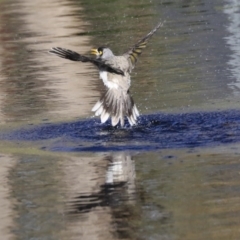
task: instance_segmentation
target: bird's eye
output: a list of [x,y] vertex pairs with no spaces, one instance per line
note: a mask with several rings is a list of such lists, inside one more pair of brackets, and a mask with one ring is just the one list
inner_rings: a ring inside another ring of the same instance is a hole
[[100,55],[104,54],[103,53],[100,49],[99,54]]

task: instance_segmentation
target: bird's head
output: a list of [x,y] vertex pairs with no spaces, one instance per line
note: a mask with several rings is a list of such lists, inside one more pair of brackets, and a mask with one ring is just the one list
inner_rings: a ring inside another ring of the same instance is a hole
[[106,47],[100,47],[97,49],[91,49],[91,54],[96,55],[96,58],[107,59],[114,56],[113,52],[108,48]]

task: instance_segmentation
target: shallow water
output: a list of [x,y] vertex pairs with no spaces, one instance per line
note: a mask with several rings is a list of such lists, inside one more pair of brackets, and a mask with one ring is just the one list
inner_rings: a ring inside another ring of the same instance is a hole
[[[235,0],[209,2],[205,0],[185,1],[154,0],[150,1],[106,1],[85,0],[47,1],[12,0],[0,2],[0,161],[0,193],[1,203],[0,232],[3,239],[193,239],[240,239],[239,224],[240,196],[239,185],[240,154],[239,147],[240,140],[239,79],[239,5]],[[95,68],[88,64],[73,63],[48,54],[50,48],[56,46],[65,47],[88,55],[92,47],[108,45],[118,54],[122,53],[153,28],[160,19],[166,22],[151,40],[143,53],[133,74],[131,92],[142,115],[136,127],[112,128],[109,123],[101,125],[99,119],[95,118],[90,110],[104,90]]]

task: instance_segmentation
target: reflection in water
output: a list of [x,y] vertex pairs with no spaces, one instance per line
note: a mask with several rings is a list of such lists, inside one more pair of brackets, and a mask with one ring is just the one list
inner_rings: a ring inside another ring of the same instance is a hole
[[[6,229],[9,225],[17,239],[59,239],[63,240],[92,239],[106,240],[121,239],[142,240],[153,239],[178,239],[195,240],[202,239],[215,240],[238,239],[239,234],[240,184],[240,157],[239,145],[230,147],[205,149],[179,150],[163,150],[159,152],[149,152],[136,155],[132,159],[130,153],[78,154],[58,154],[54,156],[24,155],[13,157],[19,161],[13,167],[7,158],[4,164],[6,168],[2,173],[1,184],[6,189],[1,189],[3,208],[2,213],[6,213],[2,219],[2,229]],[[10,166],[10,184],[6,184],[6,178]],[[10,219],[14,216],[14,222]]]
[[1,153],[0,158],[0,210],[0,214],[1,212],[0,219],[0,238],[6,240],[14,239],[14,235],[10,230],[11,227],[14,226],[14,207],[15,200],[11,198],[11,193],[13,189],[12,190],[10,175],[11,169],[15,166],[16,162],[16,160],[13,156],[3,155]]
[[[142,211],[142,218],[145,222],[141,231],[143,239],[173,239],[196,240],[204,239],[213,240],[239,239],[239,227],[240,193],[239,189],[240,179],[240,157],[239,145],[223,148],[199,149],[195,149],[187,151],[163,151],[156,153],[148,153],[135,157],[137,177],[136,182],[141,185],[143,190],[147,191],[145,201],[141,201]],[[167,221],[162,221],[164,216],[167,217]],[[163,210],[160,206],[164,206]]]
[[227,43],[232,51],[231,58],[228,62],[231,72],[234,78],[233,82],[228,85],[233,89],[235,94],[239,96],[240,94],[240,42],[240,33],[239,29],[240,23],[240,13],[239,15],[240,8],[239,1],[237,0],[228,0],[224,8],[224,13],[228,15],[229,23],[227,27],[227,29],[230,34],[231,35],[225,38]]
[[0,3],[0,8],[5,10],[0,12],[0,92],[0,111],[1,123],[8,121],[18,122],[23,121],[38,121],[50,117],[54,119],[64,117],[71,118],[85,116],[86,114],[90,115],[90,110],[93,103],[98,98],[98,93],[91,88],[92,83],[91,68],[86,64],[69,64],[63,60],[56,59],[48,54],[48,50],[56,44],[58,46],[73,46],[78,51],[83,53],[90,49],[89,44],[85,44],[89,41],[89,36],[84,35],[80,37],[76,35],[79,31],[84,32],[88,27],[88,23],[82,21],[74,11],[81,11],[81,7],[72,6],[71,4],[65,4],[65,1],[34,1],[24,0],[24,1],[9,3],[4,1]]
[[64,219],[63,208],[62,183],[61,178],[62,174],[61,170],[58,166],[61,157],[54,157],[50,155],[46,155],[44,156],[32,154],[26,150],[24,154],[13,154],[16,161],[15,167],[11,169],[11,177],[10,181],[11,187],[11,197],[14,201],[13,210],[14,208],[14,224],[11,225],[11,230],[14,235],[16,240],[29,239],[62,239],[61,236],[63,233],[65,224]]
[[[131,224],[130,219],[134,219],[137,220],[138,211],[136,207],[135,173],[135,164],[130,155],[122,152],[100,156],[97,164],[99,168],[99,163],[105,164],[106,171],[104,183],[99,183],[99,178],[103,180],[99,174],[96,179],[92,176],[88,176],[99,186],[88,192],[84,191],[72,193],[69,195],[78,195],[68,200],[68,207],[67,211],[73,221],[80,223],[76,226],[82,225],[84,221],[87,227],[91,225],[91,229],[88,229],[93,235],[95,231],[99,239],[107,239],[98,236],[99,232],[90,223],[91,216],[94,215],[98,218],[104,228],[107,226],[112,230],[108,232],[113,234],[112,239],[116,239],[124,237],[129,239],[134,233]],[[79,169],[74,169],[79,173]]]
[[95,194],[85,195],[86,193],[81,194],[79,197],[76,197],[76,200],[72,202],[72,206],[76,211],[70,209],[70,213],[87,212],[97,207],[107,207],[105,206],[111,207],[116,206],[120,203],[124,201],[129,203],[131,199],[132,200],[136,198],[134,197],[135,191],[135,176],[134,163],[129,154],[118,152],[120,153],[114,153],[103,158],[103,161],[107,161],[108,163],[105,183],[100,186],[99,192],[93,193]]
[[20,7],[18,4],[10,6],[4,6],[4,2],[1,2],[0,8],[6,10],[0,12],[0,72],[1,70],[0,79],[1,103],[0,107],[1,115],[1,123],[8,121],[14,121],[14,119],[26,119],[26,116],[30,116],[38,114],[41,112],[40,105],[43,109],[46,104],[45,100],[41,96],[41,91],[36,91],[36,89],[41,89],[46,83],[44,80],[40,82],[41,75],[37,72],[35,70],[33,66],[37,66],[37,61],[34,61],[31,57],[32,54],[26,50],[27,46],[27,42],[18,41],[19,36],[16,34],[24,32],[22,28],[24,24],[20,14],[16,12],[16,7]]

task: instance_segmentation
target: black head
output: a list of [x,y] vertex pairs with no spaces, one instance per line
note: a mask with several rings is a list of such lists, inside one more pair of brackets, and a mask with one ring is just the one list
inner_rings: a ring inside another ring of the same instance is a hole
[[108,48],[106,46],[102,46],[97,49],[100,56],[102,56],[102,55],[104,51],[104,49]]
[[106,59],[114,56],[114,55],[110,49],[106,47],[100,47],[97,49],[93,49],[91,50],[91,54],[96,55],[96,58],[101,58],[105,59],[104,58]]

